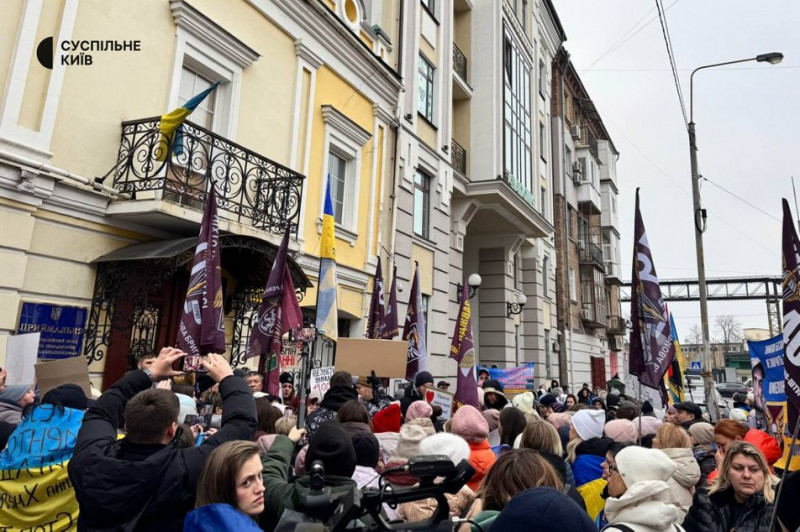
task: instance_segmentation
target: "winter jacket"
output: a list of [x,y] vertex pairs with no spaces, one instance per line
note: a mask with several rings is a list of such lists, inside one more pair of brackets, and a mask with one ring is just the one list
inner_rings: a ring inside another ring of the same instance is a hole
[[22,407],[15,403],[9,403],[4,401],[0,401],[0,421],[14,425],[18,425],[21,421],[22,413]]
[[307,433],[307,439],[310,441],[313,437],[314,432],[323,424],[335,420],[339,408],[346,402],[350,400],[357,400],[358,395],[352,387],[341,385],[337,385],[330,388],[326,393],[319,407],[312,413],[308,417],[305,422],[305,426]]
[[736,502],[732,487],[727,489],[710,494],[706,490],[698,489],[694,496],[693,503],[683,523],[686,532],[728,532],[732,530],[739,532],[761,532],[768,531],[773,505],[766,502],[762,494],[753,495],[744,505],[735,522],[732,517],[732,507]]
[[585,502],[580,494],[574,484],[574,477],[572,474],[571,469],[567,461],[563,458],[559,456],[545,452],[539,451],[540,455],[550,463],[556,471],[564,484],[564,492],[572,498],[582,509],[586,510]]
[[468,442],[470,450],[470,455],[469,460],[470,464],[476,471],[467,484],[472,491],[477,491],[478,487],[496,460],[496,457],[492,451],[490,446],[488,440],[483,440],[477,443],[473,442]]
[[[423,521],[431,517],[437,506],[435,498],[429,498],[403,503],[399,506],[398,517],[406,522],[413,523]],[[449,515],[452,517],[460,517],[466,514],[476,497],[475,492],[467,486],[463,486],[456,494],[444,493],[449,505]]]
[[364,402],[363,404],[367,409],[371,418],[376,413],[390,405],[393,401],[381,388],[373,391],[373,399]]
[[695,459],[700,467],[701,475],[700,479],[696,485],[696,489],[706,488],[708,484],[707,478],[716,468],[716,462],[715,458],[716,450],[716,444],[710,443],[711,444],[699,445],[694,445],[693,452]]
[[[289,438],[283,435],[278,435],[269,451],[262,459],[262,476],[264,484],[264,502],[265,508],[259,519],[260,526],[267,532],[274,530],[279,521],[284,509],[294,510],[301,513],[305,512],[305,501],[310,489],[310,477],[306,474],[292,483],[289,482],[290,465],[294,444]],[[356,482],[350,478],[325,475],[325,485],[332,488],[332,495],[345,491],[349,492],[356,489]]]
[[602,477],[602,463],[605,459],[605,454],[613,440],[606,438],[593,438],[578,444],[575,450],[576,460],[571,464],[577,490],[583,498],[588,515],[594,520],[603,508],[604,504],[602,493],[607,483]]
[[603,528],[603,532],[611,531],[616,532],[628,531],[637,532],[682,532],[683,530],[678,524],[680,513],[677,507],[670,501],[671,495],[669,486],[664,481],[651,480],[638,482],[629,487],[620,498],[610,497],[606,500],[605,517],[608,521],[608,525]]
[[195,509],[188,514],[184,520],[183,529],[184,532],[253,532],[262,530],[253,519],[248,516],[237,509],[228,504],[220,503],[203,506]]
[[131,443],[128,438],[118,439],[118,430],[123,426],[125,405],[137,393],[151,388],[152,382],[143,370],[131,371],[106,391],[86,413],[77,438],[75,453],[67,468],[80,506],[78,530],[105,530],[136,522],[135,530],[162,531],[181,531],[186,514],[194,507],[197,481],[206,459],[217,446],[230,440],[251,440],[256,428],[256,410],[252,393],[242,379],[232,376],[225,378],[219,386],[223,401],[222,428],[198,447],[180,448],[178,435],[168,445]]
[[380,454],[385,460],[396,455],[396,450],[399,439],[399,433],[393,432],[374,433],[379,443],[380,450]]
[[661,449],[678,467],[667,483],[671,491],[671,502],[677,506],[680,514],[677,522],[682,523],[688,510],[692,503],[693,490],[701,476],[700,468],[691,449],[685,448],[669,448],[667,449]]
[[419,393],[413,385],[409,385],[405,390],[404,396],[400,399],[401,412],[404,419],[406,414],[406,413],[411,404],[416,401],[421,400],[426,400]]

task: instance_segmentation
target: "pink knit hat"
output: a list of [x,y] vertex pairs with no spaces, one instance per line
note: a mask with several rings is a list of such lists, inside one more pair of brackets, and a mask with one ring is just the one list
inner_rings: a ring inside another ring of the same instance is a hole
[[553,425],[557,430],[564,426],[569,426],[572,420],[572,414],[566,413],[552,413],[547,416],[547,421]]
[[659,427],[664,423],[656,418],[649,416],[642,416],[633,421],[635,427],[638,432],[639,430],[639,424],[641,418],[641,436],[654,435]]
[[463,438],[468,442],[481,442],[487,438],[489,431],[488,423],[477,409],[469,405],[459,407],[452,419],[451,429],[452,433]]
[[406,422],[408,422],[418,418],[430,418],[433,412],[430,404],[423,400],[419,400],[412,403],[407,410],[405,418]]
[[487,421],[489,428],[489,433],[497,429],[499,425],[500,412],[496,409],[487,409],[482,412],[483,417]]
[[638,436],[638,431],[632,421],[625,419],[614,419],[605,424],[605,436],[612,439],[616,442],[623,443],[636,443]]

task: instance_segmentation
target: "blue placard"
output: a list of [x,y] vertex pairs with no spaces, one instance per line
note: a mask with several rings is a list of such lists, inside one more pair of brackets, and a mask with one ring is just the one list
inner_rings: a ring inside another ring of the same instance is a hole
[[81,355],[86,321],[88,312],[87,308],[36,303],[23,303],[17,334],[40,333],[40,340],[37,357],[41,359],[61,359]]

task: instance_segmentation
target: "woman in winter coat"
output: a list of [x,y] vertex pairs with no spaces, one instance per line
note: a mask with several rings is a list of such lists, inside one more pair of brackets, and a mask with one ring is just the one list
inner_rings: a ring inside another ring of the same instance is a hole
[[609,465],[608,495],[604,512],[608,523],[602,531],[625,532],[678,532],[683,530],[678,524],[680,518],[678,509],[671,501],[671,493],[666,481],[671,478],[677,468],[674,462],[660,450],[629,446],[616,453],[614,464]]
[[512,449],[517,438],[526,429],[527,421],[524,414],[516,408],[504,408],[499,416],[498,429],[500,444],[491,448],[497,457]]
[[603,410],[584,409],[574,413],[570,427],[569,442],[567,446],[567,458],[572,467],[576,487],[583,499],[590,518],[594,520],[603,508],[604,502],[602,496],[606,481],[602,479],[602,464],[605,459],[605,455],[612,440],[603,437],[604,426],[606,416]]
[[23,410],[34,403],[35,398],[31,385],[9,385],[0,391],[0,420],[13,425],[17,425],[21,422]]
[[717,448],[715,443],[714,426],[708,423],[702,422],[691,425],[688,430],[693,443],[693,452],[695,459],[699,465],[701,473],[700,481],[695,485],[697,489],[708,487],[707,476],[716,470],[716,462],[715,457]]
[[685,429],[673,424],[664,424],[657,431],[653,443],[653,448],[662,450],[676,464],[677,468],[672,477],[667,480],[672,496],[671,500],[679,508],[679,518],[678,523],[682,523],[692,503],[692,498],[695,487],[701,476],[700,468],[694,456],[690,438]]
[[264,486],[262,476],[262,464],[260,459],[258,446],[252,442],[237,440],[224,443],[215,449],[206,460],[198,481],[196,503],[195,509],[187,515],[184,521],[184,531],[261,531],[254,520],[264,509]]
[[775,486],[778,480],[769,472],[769,467],[763,455],[754,445],[744,442],[733,442],[728,449],[719,474],[708,492],[699,489],[695,494],[693,504],[688,513],[684,522],[686,532],[727,532],[733,530],[737,532],[757,532],[768,531],[775,498]]
[[453,416],[451,424],[451,432],[467,441],[470,449],[470,463],[476,472],[466,484],[474,491],[477,491],[479,485],[496,461],[496,457],[488,442],[489,427],[487,422],[478,410],[471,406],[467,405],[459,408]]
[[[776,440],[768,434],[762,431],[751,428],[747,425],[741,423],[730,419],[726,419],[718,422],[714,429],[715,441],[720,452],[716,457],[718,469],[721,462],[724,458],[727,449],[734,441],[744,441],[752,444],[760,450],[772,472],[772,466],[782,455],[782,451]],[[714,472],[707,477],[710,484],[716,477],[718,473]]]

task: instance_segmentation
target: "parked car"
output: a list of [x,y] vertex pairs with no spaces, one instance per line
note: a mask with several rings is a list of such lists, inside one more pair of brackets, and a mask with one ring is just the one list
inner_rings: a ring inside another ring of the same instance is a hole
[[[699,406],[704,412],[708,411],[703,380],[699,375],[686,375],[686,387],[684,395],[686,400],[693,402]],[[718,387],[720,383],[716,383],[715,390],[716,399],[722,418],[728,418],[732,405],[722,396]]]
[[716,386],[717,389],[722,396],[728,398],[732,398],[735,393],[747,394],[747,387],[743,384],[738,383],[734,382],[725,382],[723,383],[717,383]]

